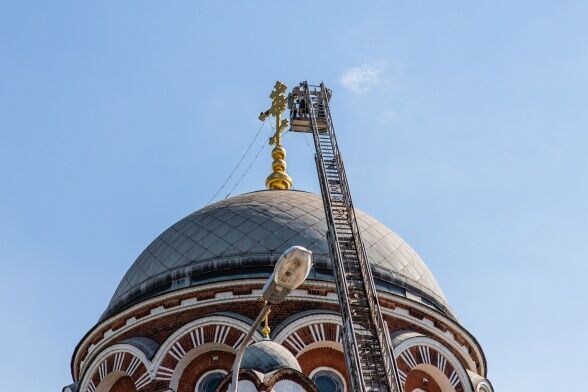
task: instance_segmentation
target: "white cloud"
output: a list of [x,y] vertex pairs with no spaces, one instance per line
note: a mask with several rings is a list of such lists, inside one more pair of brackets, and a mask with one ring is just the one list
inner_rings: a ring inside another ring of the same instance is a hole
[[382,79],[383,66],[364,64],[363,65],[351,68],[343,72],[339,80],[343,87],[348,89],[354,93],[363,93],[381,85]]

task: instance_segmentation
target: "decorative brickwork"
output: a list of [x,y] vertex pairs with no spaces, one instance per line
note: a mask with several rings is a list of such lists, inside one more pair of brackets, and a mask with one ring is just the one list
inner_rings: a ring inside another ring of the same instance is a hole
[[81,385],[81,392],[101,392],[102,384],[115,385],[121,379],[125,378],[131,381],[137,391],[147,391],[151,379],[146,361],[143,354],[133,347],[121,345],[113,346],[106,350],[97,358],[90,368],[90,372],[86,379]]
[[333,369],[340,373],[345,379],[346,384],[350,385],[344,356],[341,351],[325,347],[323,348],[318,348],[307,351],[297,358],[304,374],[310,377],[314,370],[325,367]]
[[[150,363],[154,373],[151,377],[143,363],[130,378],[136,383],[135,388],[141,392],[165,390],[175,376],[177,385],[186,366],[176,371],[177,364],[191,351],[206,344],[214,343],[223,346],[222,352],[231,355],[250,324],[240,320],[254,319],[262,304],[257,300],[259,285],[247,285],[238,289],[233,286],[228,297],[226,286],[197,294],[203,302],[198,306],[198,302],[190,303],[194,293],[180,293],[174,298],[168,298],[151,304],[149,313],[144,311],[145,307],[138,307],[124,319],[114,319],[107,325],[119,327],[116,331],[106,330],[102,336],[94,335],[96,344],[89,357],[93,362],[82,364],[86,374],[92,365],[94,369],[91,378],[85,377],[87,389],[79,392],[94,392],[102,380],[96,359],[109,348],[135,337],[148,337],[161,346]],[[273,336],[297,357],[307,377],[314,367],[318,367],[319,358],[325,358],[322,366],[334,369],[347,377],[339,339],[340,329],[340,319],[334,314],[320,312],[336,312],[338,307],[334,299],[329,296],[327,288],[310,296],[311,290],[300,291],[297,296],[276,307],[270,318],[272,326],[280,335]],[[429,321],[431,316],[423,310],[411,311],[406,304],[387,300],[386,305],[392,309],[392,313],[385,313],[385,318],[391,332],[406,330],[416,332],[443,345],[456,361],[472,371],[480,372],[482,362],[473,362],[471,358],[478,358],[471,345],[459,345],[459,341],[468,343],[462,334],[444,321]],[[123,362],[115,364],[115,358],[112,352],[101,366],[108,371],[121,368],[124,372],[130,363],[130,354],[123,355]],[[289,321],[297,312],[315,309],[316,313],[294,322]],[[454,387],[456,392],[469,390],[461,385],[461,379]],[[232,295],[237,292],[247,297],[240,301]],[[406,376],[412,371],[401,367],[402,377]],[[332,351],[333,355],[322,355],[323,349]],[[442,344],[439,339],[444,339],[455,344]],[[186,327],[193,324],[200,326],[191,329]],[[219,317],[225,317],[224,322],[219,321]],[[200,325],[201,320],[210,320]],[[340,361],[332,361],[337,356]],[[454,377],[451,372],[446,377]],[[179,337],[178,331],[184,331]],[[209,350],[217,346],[209,346]]]
[[[108,345],[119,343],[130,337],[139,336],[148,337],[159,343],[165,341],[173,331],[188,322],[206,315],[219,312],[230,311],[252,318],[256,316],[261,305],[258,301],[261,284],[230,285],[220,284],[217,287],[205,290],[190,290],[180,291],[173,296],[159,301],[149,301],[149,306],[139,305],[131,312],[123,315],[123,319],[106,320],[104,324],[90,333],[87,339],[82,342],[75,355],[78,360],[72,363],[75,376],[81,364],[86,363],[88,355],[96,346],[101,345],[108,339]],[[405,329],[414,330],[437,339],[445,339],[453,353],[462,358],[467,367],[480,374],[485,373],[485,364],[479,346],[467,333],[457,325],[449,326],[454,322],[433,311],[424,309],[422,305],[414,303],[409,306],[407,300],[399,298],[392,302],[390,295],[384,295],[381,300],[385,316],[392,331]],[[321,283],[303,286],[299,291],[306,295],[301,295],[295,301],[291,299],[275,310],[272,316],[272,325],[277,325],[286,318],[299,310],[320,309],[338,311],[338,306],[332,285]],[[315,286],[321,287],[322,292],[318,295],[311,296],[310,292],[316,292]],[[411,307],[419,307],[419,312],[410,311]],[[196,297],[205,302],[200,305]],[[165,308],[164,303],[172,307]],[[239,301],[240,296],[246,297]]]
[[212,351],[199,356],[192,361],[184,371],[181,376],[177,392],[194,392],[197,383],[201,376],[211,370],[221,369],[229,373],[234,359],[234,355],[223,351]]
[[[435,380],[435,382],[443,391],[448,390],[458,392],[473,392],[472,384],[463,365],[453,353],[433,339],[413,333],[407,333],[396,338],[395,354],[401,385],[407,384],[411,375],[416,370],[424,372],[428,374],[427,380]],[[413,377],[411,383],[415,382]]]

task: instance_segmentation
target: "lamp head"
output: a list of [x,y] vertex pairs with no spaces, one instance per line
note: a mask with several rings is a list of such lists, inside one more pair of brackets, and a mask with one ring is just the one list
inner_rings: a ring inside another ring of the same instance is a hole
[[272,274],[264,286],[263,291],[263,299],[271,303],[276,304],[283,301],[290,292],[302,284],[307,277],[312,266],[312,252],[300,246],[293,246],[286,250],[282,255],[276,264]]

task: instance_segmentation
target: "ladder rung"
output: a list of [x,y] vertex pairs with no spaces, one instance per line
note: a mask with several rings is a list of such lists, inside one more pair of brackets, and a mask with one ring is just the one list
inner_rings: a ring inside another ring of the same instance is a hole
[[343,307],[344,326],[352,323],[355,333],[350,335],[343,332],[344,336],[354,336],[350,339],[344,338],[343,344],[347,353],[351,347],[359,354],[351,358],[350,376],[352,380],[352,386],[360,380],[364,382],[364,389],[371,392],[382,391],[393,392],[394,388],[388,385],[388,374],[392,374],[394,363],[381,355],[383,351],[390,353],[391,349],[382,345],[382,334],[377,331],[385,328],[382,324],[375,288],[371,280],[364,280],[365,273],[369,273],[370,266],[361,249],[365,249],[357,232],[358,228],[352,208],[351,196],[339,150],[336,143],[326,94],[323,86],[311,86],[304,82],[303,90],[306,97],[309,117],[303,119],[306,123],[297,123],[292,126],[306,127],[313,135],[322,172],[319,174],[323,199],[330,210],[326,212],[329,230],[336,234],[329,239],[332,253],[336,258],[334,265],[340,301],[347,301],[347,307]]

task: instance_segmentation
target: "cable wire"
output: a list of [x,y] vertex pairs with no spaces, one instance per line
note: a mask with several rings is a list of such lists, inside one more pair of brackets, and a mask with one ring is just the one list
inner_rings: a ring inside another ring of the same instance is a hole
[[236,165],[231,172],[224,182],[208,201],[207,204],[210,204],[213,199],[218,195],[227,184],[235,173],[243,161],[260,134],[267,120],[264,120],[258,130],[256,134],[244,153],[239,160]]
[[[262,152],[266,149],[269,144],[266,142],[264,142],[259,150],[249,165],[238,180],[233,187],[225,197],[224,196],[225,199],[231,195],[233,191],[234,191],[244,178],[258,158]],[[272,129],[273,131],[273,127],[272,125]]]
[[308,145],[309,150],[314,157],[315,152],[313,148],[310,144],[309,141],[309,135],[305,133],[304,138],[306,142],[307,147]]

